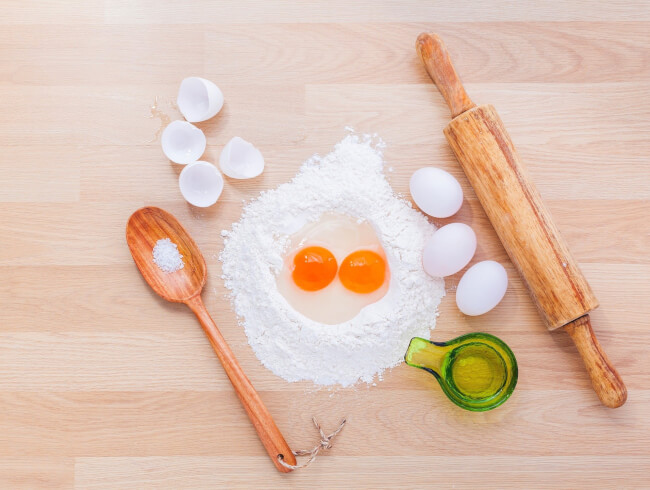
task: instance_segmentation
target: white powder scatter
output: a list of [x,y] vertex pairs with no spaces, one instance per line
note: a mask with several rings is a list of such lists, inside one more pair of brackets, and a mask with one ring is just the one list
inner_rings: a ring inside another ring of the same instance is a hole
[[184,267],[184,263],[182,259],[183,256],[179,253],[177,245],[168,238],[164,238],[157,241],[153,249],[153,261],[163,272],[170,273],[180,270]]
[[[240,220],[224,233],[224,249],[220,256],[225,284],[230,291],[233,306],[245,330],[249,343],[264,366],[287,381],[312,380],[315,384],[348,386],[360,381],[371,383],[382,380],[382,371],[401,363],[411,337],[429,337],[430,329],[434,328],[439,303],[444,294],[444,280],[427,276],[420,263],[425,240],[436,230],[423,215],[394,194],[383,173],[382,142],[370,136],[361,137],[351,134],[337,144],[333,152],[324,157],[315,156],[305,162],[293,180],[265,193],[245,206]],[[366,307],[351,320],[335,325],[320,324],[292,309],[276,288],[276,275],[283,265],[283,255],[290,236],[308,223],[316,221],[325,213],[334,212],[365,220],[373,225],[386,253],[390,270],[390,288],[382,299]]]

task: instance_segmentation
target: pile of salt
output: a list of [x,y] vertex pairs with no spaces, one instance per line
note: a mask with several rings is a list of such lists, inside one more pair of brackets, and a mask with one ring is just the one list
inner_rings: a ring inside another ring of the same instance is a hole
[[183,256],[179,253],[177,245],[168,238],[157,240],[153,250],[153,261],[163,272],[170,273],[178,271],[184,267],[184,263],[182,259]]

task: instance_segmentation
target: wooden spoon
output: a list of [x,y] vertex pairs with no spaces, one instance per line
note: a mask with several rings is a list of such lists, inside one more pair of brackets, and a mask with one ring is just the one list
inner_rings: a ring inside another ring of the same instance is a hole
[[[207,269],[205,261],[198,247],[176,218],[164,210],[154,207],[145,207],[133,213],[128,222],[126,232],[126,239],[135,263],[146,280],[155,292],[168,301],[184,303],[195,313],[218,357],[270,457],[278,470],[282,472],[292,471],[280,463],[280,459],[292,466],[297,464],[294,455],[258,394],[245,374],[226,341],[207,311],[201,297],[202,290],[207,278]],[[184,260],[184,268],[172,273],[164,273],[153,261],[152,251],[157,241],[168,237],[177,247]]]

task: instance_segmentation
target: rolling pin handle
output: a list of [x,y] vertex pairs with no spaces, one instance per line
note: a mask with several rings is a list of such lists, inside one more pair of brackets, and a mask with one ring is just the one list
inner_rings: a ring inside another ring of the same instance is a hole
[[466,92],[458,75],[455,70],[448,52],[444,43],[436,34],[423,33],[418,36],[416,43],[416,49],[429,75],[443,96],[452,113],[452,119],[476,106]]
[[580,354],[590,376],[594,390],[603,404],[611,408],[617,408],[624,404],[627,398],[627,390],[620,376],[609,360],[596,338],[591,325],[589,315],[585,315],[564,326],[564,330],[570,335]]

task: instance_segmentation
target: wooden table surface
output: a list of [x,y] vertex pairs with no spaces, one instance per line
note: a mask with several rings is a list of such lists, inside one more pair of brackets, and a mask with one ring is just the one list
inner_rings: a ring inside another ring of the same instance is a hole
[[[4,0],[0,12],[0,365],[0,488],[365,488],[650,487],[650,300],[650,226],[650,4],[646,1],[358,1],[210,1],[164,2],[149,0],[67,2]],[[475,261],[491,258],[507,265],[510,288],[500,307],[479,318],[464,317],[455,307],[453,290],[459,277],[449,278],[433,340],[445,340],[471,331],[487,331],[502,337],[517,354],[520,370],[518,389],[504,406],[489,413],[465,413],[446,400],[431,375],[402,365],[387,373],[381,383],[333,392],[315,389],[308,383],[288,384],[260,366],[225,296],[217,256],[223,244],[220,231],[238,219],[244,201],[291,178],[306,157],[327,152],[345,135],[345,125],[383,137],[394,190],[404,194],[412,171],[431,164],[456,174],[466,193],[466,202],[456,218],[477,230],[479,247]],[[629,387],[628,403],[617,411],[601,407],[568,335],[547,333],[441,134],[450,114],[415,55],[414,38],[423,30],[441,34],[474,101],[495,104],[602,306],[592,316],[596,334]],[[310,422],[314,414],[330,431],[344,415],[350,421],[331,449],[309,468],[287,476],[275,472],[195,318],[184,306],[165,303],[148,288],[134,266],[123,236],[128,216],[144,204],[161,206],[178,216],[207,256],[210,278],[203,298],[293,449],[312,447],[318,437]],[[183,201],[176,182],[180,168],[164,158],[158,137],[166,120],[180,117],[173,103],[181,78],[202,75],[221,86],[227,102],[218,117],[200,125],[209,139],[205,159],[215,163],[224,144],[236,134],[257,144],[268,162],[264,175],[251,181],[227,181],[221,200],[209,210],[194,209]]]

